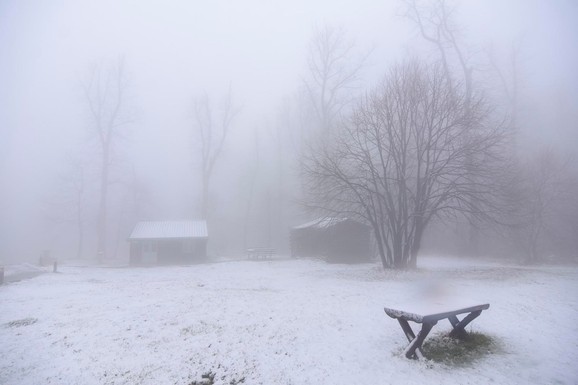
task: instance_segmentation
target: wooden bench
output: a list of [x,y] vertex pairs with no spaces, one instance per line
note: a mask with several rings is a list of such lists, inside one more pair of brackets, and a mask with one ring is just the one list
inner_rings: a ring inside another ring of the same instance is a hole
[[261,260],[270,259],[275,255],[276,251],[274,248],[257,247],[255,248],[251,248],[247,249],[247,253],[248,259],[253,260]]
[[[408,358],[419,359],[423,359],[422,345],[425,339],[437,322],[444,319],[448,319],[453,328],[450,333],[450,337],[462,339],[467,338],[467,333],[465,327],[485,310],[489,308],[489,304],[460,307],[454,307],[455,310],[439,309],[439,311],[431,311],[431,306],[428,306],[426,312],[406,311],[389,308],[384,308],[386,314],[392,318],[397,319],[409,342],[403,354]],[[408,321],[422,324],[421,330],[415,335]],[[460,321],[457,317],[459,314],[468,314]]]

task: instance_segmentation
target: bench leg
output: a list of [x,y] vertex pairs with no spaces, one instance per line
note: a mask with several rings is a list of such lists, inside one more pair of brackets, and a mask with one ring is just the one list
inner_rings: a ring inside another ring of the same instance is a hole
[[421,330],[416,337],[407,320],[398,318],[398,321],[404,332],[410,344],[405,348],[404,354],[407,358],[411,358],[424,359],[424,356],[421,347],[425,339],[433,327],[436,323],[423,324]]
[[415,357],[419,359],[424,359],[423,353],[421,350],[422,345],[425,339],[433,327],[437,322],[433,322],[431,323],[423,323],[420,331],[416,337],[412,339],[407,347],[404,352],[404,353],[407,358],[413,358]]
[[399,318],[397,319],[407,338],[410,343],[414,338],[415,340],[415,335],[408,322],[404,319]]
[[[411,342],[415,340],[416,337],[407,320],[399,318],[397,319],[401,327],[404,332],[409,343],[411,344]],[[405,355],[409,358],[414,358],[423,359],[423,353],[419,347],[415,349],[415,358],[413,352],[411,356],[409,356]],[[407,347],[406,350],[407,352]]]
[[450,322],[452,323],[453,329],[450,333],[449,336],[453,338],[463,339],[467,338],[468,335],[464,328],[472,321],[480,315],[482,311],[478,310],[470,313],[466,317],[461,320],[463,321],[456,322],[458,321],[457,317],[453,316],[449,318]]

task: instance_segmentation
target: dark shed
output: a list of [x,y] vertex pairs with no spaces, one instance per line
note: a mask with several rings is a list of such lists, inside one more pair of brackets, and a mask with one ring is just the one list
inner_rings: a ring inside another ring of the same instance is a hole
[[371,261],[371,243],[370,228],[366,225],[349,218],[322,218],[292,228],[290,234],[291,252],[293,257],[323,257],[327,262],[340,263],[359,263]]
[[206,220],[188,220],[186,221],[150,221],[137,223],[129,238],[130,246],[130,265],[153,265],[186,264],[202,262],[207,259],[207,246],[208,234]]

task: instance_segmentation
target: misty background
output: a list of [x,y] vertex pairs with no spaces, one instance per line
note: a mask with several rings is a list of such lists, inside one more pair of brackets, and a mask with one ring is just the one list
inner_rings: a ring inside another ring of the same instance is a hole
[[[126,259],[127,238],[136,221],[201,218],[198,138],[195,134],[194,101],[206,94],[216,116],[227,93],[240,112],[234,118],[211,180],[208,221],[210,255],[239,255],[247,246],[262,245],[288,251],[288,228],[312,218],[298,205],[302,188],[299,175],[299,159],[306,146],[311,121],[302,87],[308,76],[308,52],[316,31],[327,27],[339,29],[352,44],[352,60],[366,58],[351,95],[361,94],[380,80],[391,65],[409,56],[432,56],[434,50],[419,35],[415,25],[403,16],[404,3],[399,1],[166,1],[1,1],[0,6],[0,256],[0,263],[37,260],[45,249],[58,258],[77,257],[77,226],[78,181],[82,181],[83,259],[96,257],[96,214],[98,198],[99,151],[83,88],[92,68],[108,68],[122,61],[127,82],[123,102],[128,124],[114,151],[108,206],[106,259]],[[479,1],[456,2],[462,43],[468,47],[468,56],[477,63],[492,63],[507,69],[513,47],[519,52],[518,140],[521,160],[547,148],[577,170],[578,120],[578,3],[571,1]],[[459,250],[451,245],[456,237],[451,226],[440,230],[449,252]],[[480,64],[476,77],[499,84],[488,65]],[[505,97],[496,91],[496,100]],[[437,240],[432,249],[444,243]]]

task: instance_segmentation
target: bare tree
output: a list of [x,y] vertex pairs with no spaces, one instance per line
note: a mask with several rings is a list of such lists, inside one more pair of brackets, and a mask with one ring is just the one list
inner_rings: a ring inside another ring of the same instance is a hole
[[456,7],[452,6],[445,0],[429,0],[425,2],[418,0],[406,0],[406,9],[405,16],[415,23],[423,39],[434,46],[437,51],[449,82],[453,84],[456,80],[462,83],[465,89],[466,103],[471,98],[473,90],[473,67],[470,62],[466,48],[460,40],[460,29],[455,20]]
[[107,235],[107,215],[111,169],[120,140],[126,136],[126,126],[130,121],[125,103],[127,86],[123,59],[121,57],[116,64],[106,67],[99,65],[94,65],[83,85],[84,97],[90,113],[91,121],[91,131],[97,139],[100,155],[100,164],[99,203],[97,215],[97,258],[101,260],[106,257]]
[[454,87],[441,65],[429,66],[415,62],[407,62],[391,68],[382,85],[366,96],[355,109],[351,118],[342,128],[333,142],[318,152],[311,155],[304,166],[310,190],[308,206],[326,213],[357,217],[371,225],[383,266],[397,268],[415,267],[422,237],[432,218],[444,214],[468,213],[479,218],[489,218],[492,208],[493,180],[491,176],[500,159],[498,149],[504,139],[501,126],[488,124],[489,111],[481,97],[466,94],[462,88]]
[[206,92],[201,96],[195,99],[193,103],[194,123],[194,130],[196,142],[200,148],[201,184],[201,216],[206,219],[209,212],[209,189],[210,181],[213,175],[215,166],[222,153],[225,141],[229,133],[233,121],[241,110],[233,105],[231,88],[230,86],[224,101],[216,117],[209,97]]
[[352,90],[358,83],[361,71],[369,53],[355,59],[355,43],[348,40],[344,30],[340,28],[333,28],[325,26],[317,30],[310,44],[308,56],[308,75],[304,80],[305,89],[316,119],[322,132],[327,132],[334,124],[336,119],[345,106],[352,102]]
[[243,248],[247,250],[248,244],[248,239],[249,221],[253,208],[253,204],[255,192],[255,184],[259,170],[260,156],[260,146],[259,133],[258,129],[255,129],[254,136],[254,141],[255,143],[253,152],[254,156],[253,161],[250,167],[249,176],[249,187],[247,203],[244,220],[243,233]]

